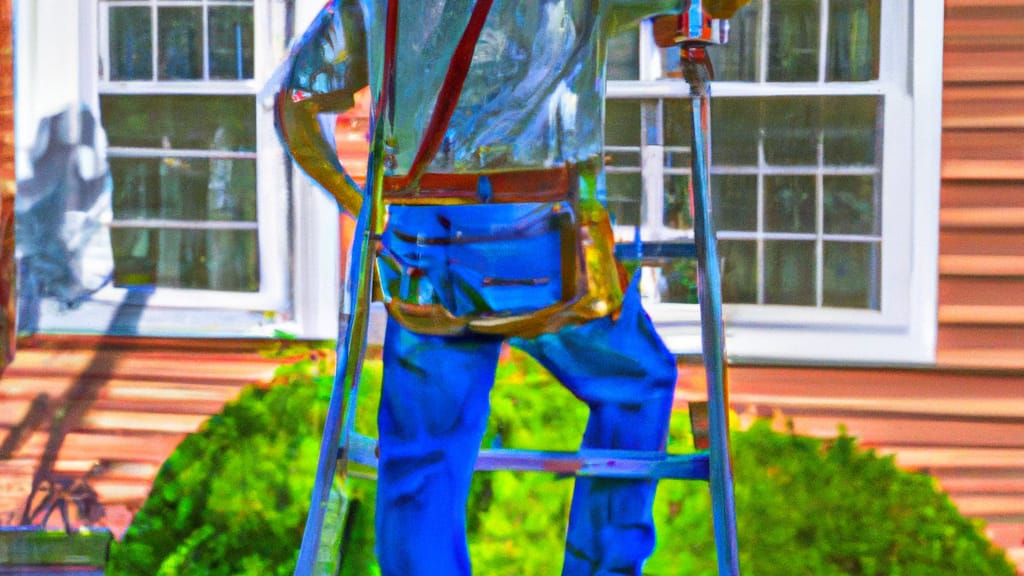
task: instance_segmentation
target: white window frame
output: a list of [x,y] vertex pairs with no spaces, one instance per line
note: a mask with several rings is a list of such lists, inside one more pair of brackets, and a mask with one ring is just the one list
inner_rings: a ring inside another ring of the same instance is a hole
[[[83,86],[83,93],[90,97],[93,110],[98,111],[100,94],[132,95],[163,94],[214,95],[243,95],[252,97],[257,119],[256,152],[242,155],[257,159],[257,216],[259,287],[257,292],[243,292],[157,287],[147,300],[147,306],[177,308],[202,308],[267,312],[269,323],[282,328],[293,320],[289,264],[289,198],[286,189],[284,153],[274,130],[272,109],[257,99],[265,81],[282,55],[282,50],[274,47],[282,43],[276,22],[283,21],[282,11],[267,0],[254,0],[254,78],[249,80],[159,81],[109,81],[102,76],[110,70],[107,49],[109,45],[106,3],[99,0],[84,0],[83,13],[97,18],[93,24],[83,21],[81,60],[83,77],[91,76],[92,87]],[[95,295],[96,300],[122,301],[128,293],[126,289],[107,286]],[[139,157],[139,150],[108,148],[109,157]],[[151,0],[116,2],[120,6],[151,6]],[[198,157],[210,152],[186,151]],[[174,5],[194,5],[200,2],[188,1]],[[204,3],[219,4],[214,0],[200,0]],[[210,222],[210,228],[222,225]],[[233,222],[223,226],[236,226]]]
[[[260,238],[261,291],[250,293],[163,288],[147,291],[142,301],[128,289],[106,286],[76,310],[59,310],[55,302],[44,302],[44,331],[92,333],[106,328],[125,303],[134,315],[141,304],[144,308],[125,334],[145,336],[186,337],[274,337],[279,330],[298,337],[328,339],[337,335],[338,263],[338,212],[334,202],[296,170],[292,173],[272,124],[272,100],[258,100],[258,222]],[[15,0],[17,24],[22,33],[17,35],[18,132],[17,137],[19,178],[31,176],[28,160],[39,119],[73,106],[85,105],[96,114],[99,110],[100,18],[99,0]],[[294,9],[295,30],[302,31],[324,3],[320,0],[255,0],[254,27],[255,36],[254,77],[242,89],[258,97],[264,81],[287,55],[289,9]]]
[[[879,79],[871,82],[744,83],[713,82],[713,95],[726,97],[848,95],[877,94],[884,99],[882,167],[880,309],[874,310],[743,304],[725,305],[727,349],[733,361],[798,363],[839,362],[846,364],[929,364],[934,362],[936,334],[939,181],[941,118],[943,11],[922,1],[888,0],[882,3]],[[659,56],[645,22],[641,31],[640,81],[611,81],[608,86],[608,98],[648,99],[687,98],[690,90],[682,80],[655,80],[660,72]],[[681,354],[700,353],[699,313],[695,305],[648,302],[644,303],[672,352]],[[661,206],[663,195],[663,147],[647,147],[641,157],[647,220],[661,217],[650,210]]]

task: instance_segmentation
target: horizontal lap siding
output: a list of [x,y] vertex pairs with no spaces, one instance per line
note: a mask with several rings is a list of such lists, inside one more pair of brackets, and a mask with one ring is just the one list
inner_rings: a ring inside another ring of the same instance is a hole
[[[998,397],[990,383],[974,382],[956,369],[983,371],[1000,380],[1008,392],[1001,395],[1008,405],[1024,407],[1024,134],[1024,0],[947,0],[945,19],[942,183],[940,216],[938,369],[932,385],[939,389],[961,385],[966,397]],[[897,449],[899,463],[931,471],[965,514],[987,519],[989,536],[1006,548],[1024,575],[1024,438],[1021,434],[1024,418],[990,418],[962,430],[945,424],[934,427],[948,433],[934,437],[922,433],[920,440],[936,444],[911,451]]]
[[[77,336],[40,336],[24,344],[0,381],[0,523],[11,514],[19,514],[31,487],[33,471],[43,466],[57,476],[81,477],[102,461],[104,468],[90,482],[107,511],[106,523],[119,534],[131,519],[131,514],[145,499],[161,465],[185,436],[195,431],[211,416],[218,413],[249,384],[270,382],[277,366],[285,360],[270,359],[263,352],[275,346],[272,341],[182,340]],[[63,426],[54,426],[58,414],[63,414]]]
[[1024,365],[1024,277],[1024,0],[948,0],[946,4],[944,84],[942,193],[940,219],[939,339],[937,353],[940,364],[964,364],[983,351],[997,369]]
[[13,217],[15,180],[14,131],[14,86],[11,0],[0,0],[0,373],[13,354],[15,313],[14,292],[14,234]]
[[[895,455],[903,465],[932,472],[965,513],[988,519],[990,535],[1024,560],[1024,511],[1019,508],[1024,487],[1024,412],[1020,412],[1024,367],[1024,126],[1024,0],[947,0],[940,247],[938,368],[917,370],[735,366],[731,373],[732,402],[742,419],[757,416],[792,418],[796,432],[828,436],[842,425],[865,444]],[[53,402],[78,387],[78,399],[89,405],[60,446],[53,468],[56,473],[82,474],[101,458],[109,467],[92,483],[104,502],[136,508],[144,498],[160,464],[182,437],[250,382],[270,379],[275,362],[261,358],[256,349],[232,342],[172,340],[102,341],[64,337],[39,341],[23,351],[0,385],[0,439],[10,451],[0,462],[0,503],[22,503],[24,485],[45,451]],[[0,62],[0,143],[11,137],[9,118],[9,56]],[[702,370],[683,365],[678,406],[704,390]],[[365,128],[355,118],[347,125],[351,142],[364,142]],[[0,45],[9,41],[10,26],[2,26]],[[0,157],[0,179],[6,165]]]

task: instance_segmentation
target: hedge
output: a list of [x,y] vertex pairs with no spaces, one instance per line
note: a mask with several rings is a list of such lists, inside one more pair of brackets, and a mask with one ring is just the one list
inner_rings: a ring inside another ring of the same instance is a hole
[[[775,432],[765,421],[732,435],[741,566],[745,576],[800,575],[974,575],[1015,576],[1005,554],[983,538],[979,524],[963,518],[929,476],[899,470],[891,459],[858,447],[854,439],[842,434],[828,441]],[[181,444],[160,470],[151,494],[122,541],[114,546],[107,573],[116,576],[292,574],[315,470],[317,450],[333,368],[330,353],[308,349],[302,358],[282,366],[272,384],[250,388]],[[468,531],[475,574],[545,576],[559,573],[571,481],[545,474],[498,472],[477,474],[471,493]],[[583,431],[587,410],[527,356],[513,352],[500,363],[486,445],[573,450]],[[660,542],[643,573],[653,575],[716,575],[707,485],[698,482],[662,481],[654,507]],[[343,575],[378,574],[373,558],[373,481],[349,479],[349,495],[358,502]],[[364,371],[358,428],[372,433],[381,372],[380,362],[369,361]],[[686,451],[690,443],[685,414],[674,416],[669,450]]]

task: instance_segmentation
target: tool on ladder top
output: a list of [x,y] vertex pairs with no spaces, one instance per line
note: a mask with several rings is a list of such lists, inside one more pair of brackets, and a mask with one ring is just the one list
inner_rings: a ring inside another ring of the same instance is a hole
[[[719,574],[739,576],[734,500],[728,436],[727,385],[721,298],[721,286],[709,186],[710,142],[710,82],[713,76],[707,48],[727,41],[729,17],[750,0],[686,0],[682,14],[657,18],[654,24],[656,40],[662,46],[679,45],[682,74],[691,87],[692,128],[691,181],[704,358],[708,387],[709,451],[686,455],[588,450],[572,453],[559,453],[503,449],[481,450],[477,463],[477,470],[554,470],[582,475],[659,479],[664,478],[708,480],[711,489]],[[345,479],[349,461],[376,466],[376,440],[354,433],[354,411],[360,369],[364,358],[376,243],[383,229],[383,139],[380,135],[386,110],[379,106],[374,115],[374,130],[367,183],[369,202],[362,203],[358,217],[350,276],[354,281],[349,294],[350,307],[339,323],[346,333],[338,339],[338,364],[325,427],[314,488],[295,574],[299,576],[318,574],[327,566],[338,567],[328,556],[342,551],[324,549],[321,537],[334,483]],[[394,49],[385,51],[382,93],[386,94],[394,74]],[[391,33],[397,25],[397,1],[388,2],[386,29]]]

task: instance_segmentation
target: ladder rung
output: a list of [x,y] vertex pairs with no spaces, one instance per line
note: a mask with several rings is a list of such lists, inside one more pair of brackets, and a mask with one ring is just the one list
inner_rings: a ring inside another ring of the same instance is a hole
[[668,455],[657,452],[644,452],[617,450],[582,450],[578,452],[553,452],[506,449],[490,449],[480,451],[475,470],[497,470],[538,471],[571,474],[578,476],[588,476],[626,478],[649,478],[654,479],[667,478],[708,480],[708,454],[703,452],[684,455]]
[[[477,471],[534,471],[597,477],[707,480],[709,472],[708,452],[703,452],[681,455],[667,455],[663,453],[619,450],[582,450],[578,452],[553,452],[510,449],[484,449],[479,454],[476,466]],[[377,468],[376,439],[359,434],[353,434],[350,440],[349,461]]]
[[632,260],[653,261],[670,260],[696,257],[696,248],[693,239],[681,239],[676,241],[662,242],[642,242],[639,247],[634,243],[616,243],[615,248],[615,256],[622,260]]

